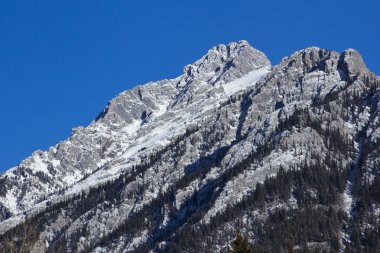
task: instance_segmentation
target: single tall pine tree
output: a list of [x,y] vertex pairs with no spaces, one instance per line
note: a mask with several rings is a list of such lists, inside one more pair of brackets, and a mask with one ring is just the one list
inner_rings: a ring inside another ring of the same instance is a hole
[[288,253],[294,253],[294,248],[293,243],[289,248]]
[[241,234],[239,230],[238,229],[236,237],[234,241],[232,241],[231,246],[230,253],[252,253],[252,250],[247,238]]

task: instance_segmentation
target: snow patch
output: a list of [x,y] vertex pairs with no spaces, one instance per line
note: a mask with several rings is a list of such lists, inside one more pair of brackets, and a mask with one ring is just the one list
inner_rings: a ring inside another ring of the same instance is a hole
[[246,75],[238,79],[223,85],[225,92],[228,96],[230,96],[236,93],[240,90],[246,89],[247,87],[255,85],[260,79],[268,73],[269,73],[271,68],[270,66],[266,66],[266,67],[261,68],[250,72]]
[[49,174],[48,167],[49,166],[45,163],[43,161],[41,158],[40,153],[39,155],[36,151],[33,155],[33,161],[35,161],[31,163],[30,168],[31,169],[36,172],[40,171],[41,172],[46,173],[44,174]]

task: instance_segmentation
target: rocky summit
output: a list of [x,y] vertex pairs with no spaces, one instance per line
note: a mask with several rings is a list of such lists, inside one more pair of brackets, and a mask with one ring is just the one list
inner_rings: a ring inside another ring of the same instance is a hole
[[228,252],[238,229],[256,252],[288,252],[289,248],[297,252],[379,252],[380,242],[380,78],[368,70],[360,54],[355,49],[348,49],[341,53],[315,47],[300,50],[285,58],[276,66],[272,66],[265,54],[251,47],[246,40],[214,47],[195,63],[187,65],[179,77],[141,85],[118,94],[89,126],[74,128],[70,137],[45,151],[36,151],[17,166],[0,175],[0,252],[91,252],[95,253],[156,252]]

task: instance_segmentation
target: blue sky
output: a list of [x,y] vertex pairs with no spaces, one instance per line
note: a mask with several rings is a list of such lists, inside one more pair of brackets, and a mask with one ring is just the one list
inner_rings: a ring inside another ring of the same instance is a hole
[[324,0],[254,1],[185,1],[163,1],[35,0],[0,0],[0,101],[1,111],[0,134],[0,172],[16,165],[35,150],[40,149],[44,150],[69,136],[73,127],[89,124],[104,108],[109,100],[125,89],[151,81],[174,77],[180,75],[183,67],[199,58],[211,47],[217,44],[246,39],[256,48],[267,54],[273,64],[277,64],[281,58],[307,46],[317,46],[339,51],[349,48],[356,48],[362,55],[370,69],[380,75],[380,38],[378,12],[380,5],[379,0],[357,1]]

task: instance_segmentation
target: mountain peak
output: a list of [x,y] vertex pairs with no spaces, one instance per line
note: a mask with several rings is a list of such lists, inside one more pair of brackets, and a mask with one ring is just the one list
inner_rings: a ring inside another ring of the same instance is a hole
[[339,53],[334,51],[329,50],[313,46],[314,47],[309,47],[295,52],[290,56],[285,58],[281,61],[280,66],[293,67],[301,69],[307,72],[312,71],[318,69],[329,72],[333,72],[336,69],[339,58]]
[[255,70],[264,68],[268,68],[272,65],[265,54],[249,45],[248,41],[243,40],[236,42],[232,42],[226,45],[220,44],[208,50],[208,51],[205,55],[195,62],[184,67],[183,74],[177,80],[176,87],[180,90],[171,104],[172,107],[196,99],[195,96],[199,96],[203,97],[203,93],[215,86],[230,83],[242,77]]
[[350,48],[344,51],[341,55],[339,61],[339,66],[349,77],[360,76],[364,74],[368,74],[368,70],[361,55],[360,54],[357,50]]
[[242,40],[237,42],[232,42],[226,45],[220,44],[208,50],[208,52],[201,58],[195,62],[184,67],[183,77],[178,84],[181,88],[183,85],[191,80],[198,79],[203,80],[211,84],[214,84],[219,81],[222,81],[226,83],[241,77],[253,70],[272,65],[265,54],[249,45],[248,41]]
[[[156,82],[152,82],[146,85],[138,86],[132,89],[119,94],[115,99],[111,100],[106,109],[95,119],[109,123],[113,123],[117,124],[125,122],[129,124],[146,116],[155,111],[157,114],[161,107],[164,108],[164,104],[169,104],[169,108],[179,104],[185,105],[191,100],[202,99],[205,91],[218,84],[229,83],[245,75],[254,70],[271,66],[270,62],[264,53],[250,46],[246,40],[241,40],[236,42],[232,42],[226,45],[220,44],[209,49],[205,55],[195,62],[184,67],[182,75],[173,79]],[[106,120],[102,120],[105,116]],[[124,102],[129,100],[129,103]]]
[[227,53],[227,56],[229,56],[237,54],[243,49],[246,47],[248,47],[252,48],[248,41],[244,40],[242,40],[235,42],[231,42],[226,45],[222,44],[220,44],[210,49],[209,52],[215,50],[223,54]]

